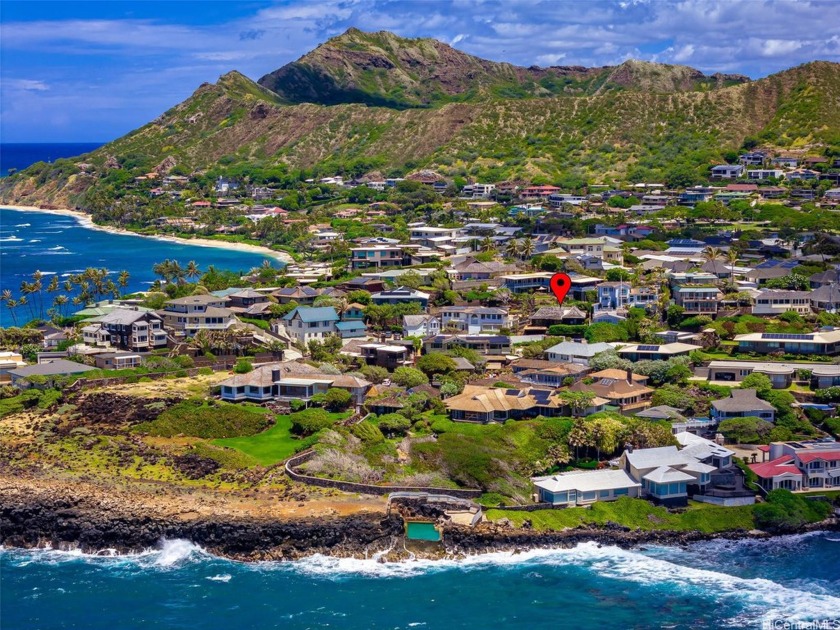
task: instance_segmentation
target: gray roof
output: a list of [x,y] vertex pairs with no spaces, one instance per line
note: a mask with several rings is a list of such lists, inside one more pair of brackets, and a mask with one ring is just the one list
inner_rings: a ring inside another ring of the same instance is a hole
[[719,411],[728,412],[769,411],[775,411],[773,405],[756,397],[756,389],[733,389],[729,398],[713,401],[712,406]]
[[160,316],[155,313],[142,312],[131,309],[121,308],[115,308],[110,312],[94,319],[91,321],[119,325],[129,325],[148,316],[150,318],[160,320]]
[[686,473],[681,472],[668,466],[661,466],[652,471],[642,478],[655,483],[669,483],[687,481],[694,481],[695,477]]
[[680,465],[696,461],[695,458],[680,453],[675,445],[663,447],[641,449],[625,452],[626,459],[633,466],[638,469],[658,468],[663,466]]
[[678,409],[672,407],[667,405],[661,405],[646,409],[635,414],[636,416],[645,418],[671,420],[685,420],[685,418]]
[[297,314],[303,322],[339,321],[339,317],[334,307],[297,307],[291,312],[284,316],[283,320],[291,321]]
[[548,477],[534,478],[533,482],[536,487],[542,488],[550,492],[559,492],[573,490],[580,492],[640,487],[640,484],[635,481],[624,470],[596,470],[594,471],[573,471]]
[[97,369],[92,367],[62,359],[56,359],[51,361],[12,370],[8,373],[14,376],[24,378],[35,375],[48,376],[54,375],[75,374],[91,371]]
[[587,343],[565,341],[549,348],[545,353],[552,354],[563,354],[586,357],[592,357],[602,352],[614,349],[610,344],[602,342],[589,344]]

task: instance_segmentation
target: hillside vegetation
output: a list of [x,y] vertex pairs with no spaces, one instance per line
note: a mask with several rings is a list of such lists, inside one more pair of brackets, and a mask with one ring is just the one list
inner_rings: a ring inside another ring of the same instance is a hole
[[631,61],[613,68],[525,68],[478,59],[431,39],[406,40],[387,33],[367,34],[353,30],[255,82],[235,71],[222,76],[217,83],[201,85],[192,96],[148,124],[84,157],[36,165],[0,182],[0,201],[23,203],[51,203],[90,208],[92,192],[104,186],[119,187],[150,170],[188,174],[197,169],[246,163],[275,168],[304,177],[339,174],[358,175],[373,171],[397,176],[425,166],[442,174],[494,181],[516,178],[554,182],[572,188],[596,181],[656,179],[677,167],[702,172],[745,141],[783,148],[801,148],[840,144],[840,64],[815,61],[751,83],[738,76],[707,77],[689,68]]

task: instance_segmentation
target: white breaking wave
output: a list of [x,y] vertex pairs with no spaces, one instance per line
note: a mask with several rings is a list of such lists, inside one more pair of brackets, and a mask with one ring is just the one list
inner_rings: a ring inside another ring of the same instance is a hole
[[38,243],[43,242],[39,239],[32,239],[28,242],[31,243]]
[[31,227],[31,224],[29,223],[24,223],[20,224],[16,224],[15,227]]
[[8,237],[4,237],[0,238],[0,242],[22,242],[24,239],[14,236],[10,236]]
[[212,581],[216,581],[225,583],[229,582],[233,577],[229,574],[218,574],[220,575],[210,576],[205,579]]
[[67,249],[63,246],[58,245],[47,249],[49,250],[47,251],[62,251]]

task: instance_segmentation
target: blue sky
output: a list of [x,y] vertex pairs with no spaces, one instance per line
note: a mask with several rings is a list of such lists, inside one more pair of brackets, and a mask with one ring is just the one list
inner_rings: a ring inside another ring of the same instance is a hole
[[190,95],[202,82],[211,82],[234,68],[255,79],[301,56],[321,42],[353,26],[368,31],[389,30],[408,37],[434,37],[477,56],[524,65],[611,65],[632,58],[690,65],[707,72],[737,72],[756,78],[814,59],[840,61],[840,0],[745,0],[717,2],[710,0],[618,0],[614,1],[526,0],[345,0],[258,2],[172,0],[165,2],[0,0],[0,138],[5,142],[62,142],[111,140],[151,120]]

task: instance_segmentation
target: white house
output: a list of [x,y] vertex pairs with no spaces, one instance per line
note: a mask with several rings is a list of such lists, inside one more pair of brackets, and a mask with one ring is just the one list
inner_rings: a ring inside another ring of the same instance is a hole
[[597,470],[593,471],[574,471],[546,477],[539,477],[531,479],[536,490],[538,502],[549,503],[555,506],[567,506],[586,505],[599,501],[614,501],[622,496],[639,497],[641,485],[633,479],[623,470]]
[[614,349],[609,343],[596,343],[590,344],[585,341],[578,342],[570,341],[564,341],[546,350],[546,358],[550,361],[568,363],[575,363],[588,366],[591,359],[597,354]]
[[488,307],[450,306],[441,308],[440,317],[441,328],[454,327],[469,334],[479,334],[483,332],[497,332],[503,328],[508,328],[512,325],[507,309]]

